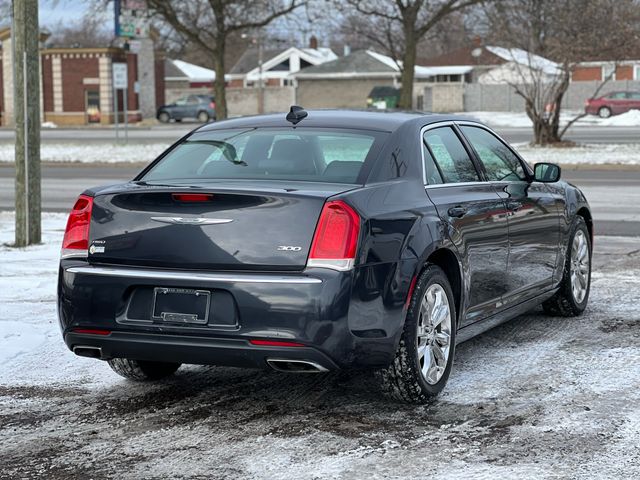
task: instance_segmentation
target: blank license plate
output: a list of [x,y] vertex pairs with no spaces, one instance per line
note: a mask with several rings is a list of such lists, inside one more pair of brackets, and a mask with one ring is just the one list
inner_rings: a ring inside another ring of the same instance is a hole
[[193,324],[203,325],[208,323],[211,295],[209,291],[191,289],[169,288],[158,287],[154,289],[154,294],[152,315],[153,319],[159,320],[170,323]]

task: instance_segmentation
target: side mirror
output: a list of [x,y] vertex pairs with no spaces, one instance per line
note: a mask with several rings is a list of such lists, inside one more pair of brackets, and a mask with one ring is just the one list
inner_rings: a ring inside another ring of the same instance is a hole
[[548,183],[552,183],[556,182],[560,180],[561,172],[560,166],[552,163],[541,162],[534,165],[534,180],[538,182]]

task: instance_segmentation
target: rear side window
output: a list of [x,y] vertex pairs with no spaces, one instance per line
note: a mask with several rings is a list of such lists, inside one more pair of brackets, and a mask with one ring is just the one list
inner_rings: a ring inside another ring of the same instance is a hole
[[215,179],[259,179],[311,181],[341,183],[355,183],[365,163],[374,160],[388,134],[380,132],[335,129],[295,128],[264,128],[216,130],[196,133],[175,147],[154,165],[140,180],[149,181],[176,179],[208,180]]
[[[426,131],[424,135],[424,141],[437,165],[439,172],[444,183],[457,183],[479,181],[480,179],[477,171],[465,148],[456,134],[450,127],[442,127]],[[437,179],[437,175],[433,178]]]
[[481,128],[469,126],[462,126],[461,129],[477,153],[486,171],[488,181],[512,181],[525,180],[526,176],[522,164],[516,155],[501,141],[491,133]]

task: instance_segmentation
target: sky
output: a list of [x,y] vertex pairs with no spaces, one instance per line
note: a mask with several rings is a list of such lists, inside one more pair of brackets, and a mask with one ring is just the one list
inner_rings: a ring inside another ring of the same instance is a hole
[[[87,1],[77,0],[39,0],[39,22],[42,27],[54,27],[60,23],[64,23],[68,22],[73,23],[81,20],[88,10],[90,5]],[[105,15],[105,22],[113,23],[113,9],[111,5]]]

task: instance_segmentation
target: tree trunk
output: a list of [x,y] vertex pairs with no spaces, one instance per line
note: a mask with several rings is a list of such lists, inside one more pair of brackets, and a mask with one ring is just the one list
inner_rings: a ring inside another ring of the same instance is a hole
[[405,34],[406,43],[405,50],[403,57],[403,67],[401,75],[401,87],[399,103],[399,108],[409,110],[413,108],[413,92],[414,74],[417,50],[415,37],[411,31]]
[[14,97],[16,181],[15,186],[16,200],[15,198],[16,214],[15,245],[19,247],[40,243],[41,239],[40,150],[40,65],[38,13],[38,0],[13,0],[13,25],[12,32],[14,49],[13,53],[14,75]]
[[214,83],[214,87],[216,107],[216,120],[222,120],[227,118],[227,107],[226,96],[224,52],[225,50],[224,40],[217,40],[216,50],[217,52],[214,61],[215,78]]

